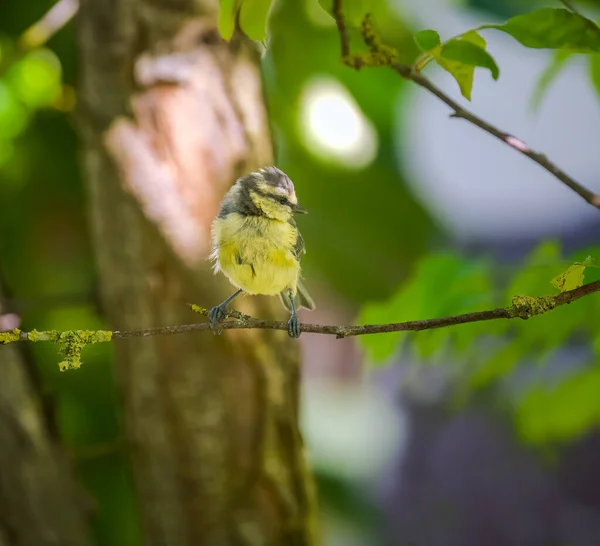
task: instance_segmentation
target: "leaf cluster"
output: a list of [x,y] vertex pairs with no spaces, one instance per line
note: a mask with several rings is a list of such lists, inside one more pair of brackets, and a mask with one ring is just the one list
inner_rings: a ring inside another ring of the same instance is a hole
[[600,29],[596,23],[579,14],[566,9],[544,8],[510,18],[503,24],[491,24],[483,25],[442,43],[438,33],[432,30],[423,30],[416,33],[414,38],[422,53],[415,64],[419,71],[432,60],[454,77],[457,82],[464,97],[470,100],[473,83],[473,73],[476,66],[488,69],[495,80],[499,78],[499,69],[494,59],[486,49],[486,42],[479,32],[487,30],[499,30],[511,36],[525,47],[536,49],[548,49],[556,51],[554,60],[540,80],[536,94],[538,102],[546,88],[564,64],[565,60],[576,54],[590,54],[590,73],[592,81],[598,87],[600,78],[600,68],[597,54],[600,50]]
[[[586,430],[590,423],[600,423],[600,402],[566,407],[562,400],[577,397],[577,392],[583,390],[582,397],[590,388],[583,378],[596,379],[600,362],[600,336],[596,327],[596,318],[600,312],[600,298],[590,297],[525,321],[497,321],[473,323],[445,329],[364,337],[360,340],[372,364],[383,364],[403,349],[409,357],[435,364],[457,363],[451,369],[459,389],[459,398],[463,399],[475,391],[498,385],[531,364],[538,372],[514,405],[517,425],[525,438],[533,442],[565,439]],[[360,323],[384,322],[444,316],[505,306],[519,295],[539,297],[573,289],[600,276],[599,267],[590,255],[581,260],[579,253],[568,260],[562,259],[559,244],[547,241],[532,251],[514,275],[506,275],[492,259],[475,260],[455,254],[439,254],[425,257],[390,300],[366,304],[360,315]],[[577,372],[567,367],[561,371],[567,379],[554,385],[542,380],[544,367],[559,355],[559,350],[572,341],[583,342],[588,348],[587,365]],[[592,255],[600,255],[600,249],[587,249]],[[557,404],[550,417],[545,414]],[[588,393],[584,399],[591,401]]]
[[[600,29],[596,23],[577,12],[567,9],[546,7],[512,17],[502,24],[485,24],[444,41],[437,31],[429,29],[417,31],[414,35],[414,39],[421,52],[412,67],[420,72],[432,61],[451,74],[458,84],[461,93],[466,99],[471,100],[475,67],[488,69],[495,80],[500,76],[500,70],[494,58],[487,49],[486,42],[480,32],[488,30],[499,30],[511,36],[526,48],[555,50],[555,54],[540,78],[533,96],[533,105],[538,105],[549,86],[569,60],[579,54],[587,54],[590,80],[600,95]],[[267,23],[273,0],[221,0],[219,20],[219,29],[223,38],[230,40],[237,26],[242,32],[255,41],[264,42],[267,36]],[[375,9],[374,0],[345,0],[343,4],[344,20],[350,28],[359,28],[366,15]],[[330,15],[333,9],[333,0],[318,0],[321,7]]]

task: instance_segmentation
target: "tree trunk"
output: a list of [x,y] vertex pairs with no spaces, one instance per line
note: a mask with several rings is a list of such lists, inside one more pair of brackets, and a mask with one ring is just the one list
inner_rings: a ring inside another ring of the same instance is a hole
[[[0,381],[0,546],[86,546],[90,544],[86,518],[81,501],[84,497],[83,489],[78,492],[66,454],[54,442],[47,428],[47,424],[40,406],[40,398],[28,374],[25,364],[14,345],[0,347],[0,365],[2,377]],[[0,315],[2,311],[2,295],[0,291]]]
[[[80,117],[92,231],[106,314],[114,328],[129,329],[188,323],[195,319],[185,304],[191,301],[210,308],[234,289],[208,269],[209,228],[223,194],[237,177],[271,162],[271,145],[256,56],[246,45],[229,46],[220,39],[216,30],[217,0],[82,0],[78,25],[81,66]],[[206,545],[317,545],[315,488],[306,464],[298,424],[299,362],[297,344],[281,332],[229,331],[218,337],[208,333],[119,341],[116,354],[125,423],[141,510],[145,545],[193,546]],[[240,298],[238,305],[247,313],[268,317],[273,311],[273,299]]]

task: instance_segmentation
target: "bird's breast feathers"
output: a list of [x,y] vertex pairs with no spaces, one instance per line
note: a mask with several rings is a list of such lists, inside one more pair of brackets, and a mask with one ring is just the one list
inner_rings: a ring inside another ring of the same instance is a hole
[[213,223],[212,229],[213,247],[212,257],[215,261],[215,271],[221,270],[233,284],[250,294],[276,295],[289,288],[295,295],[299,269],[299,262],[294,253],[294,248],[298,235],[297,229],[292,224],[257,216],[246,216],[236,213],[231,213],[223,218],[217,218]]

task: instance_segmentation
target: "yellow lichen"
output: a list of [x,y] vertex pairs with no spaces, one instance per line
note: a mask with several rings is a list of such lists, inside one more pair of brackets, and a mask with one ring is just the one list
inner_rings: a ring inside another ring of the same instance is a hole
[[80,367],[81,363],[81,361],[66,360],[64,361],[59,362],[58,366],[60,371],[63,372],[69,369],[76,369]]
[[371,17],[368,14],[364,19],[361,26],[361,32],[364,42],[371,49],[371,54],[361,55],[360,58],[364,66],[389,66],[399,61],[399,55],[396,49],[390,46],[383,44],[380,38],[375,31]]
[[17,327],[11,331],[7,332],[0,332],[0,345],[20,341],[20,337],[21,331]]
[[55,342],[59,341],[60,337],[60,332],[53,330],[49,330],[40,332],[35,329],[27,333],[27,339],[32,342],[47,341],[51,341]]
[[59,365],[60,371],[79,368],[81,364],[81,355],[82,351],[86,345],[111,341],[113,332],[100,330],[95,331],[91,330],[71,330],[60,333],[57,340],[61,345],[61,351],[65,358]]
[[35,329],[27,333],[27,337],[29,341],[35,342],[39,341],[39,332]]
[[512,298],[512,305],[508,310],[511,316],[526,319],[533,316],[542,314],[555,308],[556,306],[556,302],[553,296],[534,297],[523,295],[517,295]]
[[196,304],[191,304],[189,305],[192,311],[196,313],[201,315],[206,316],[208,312],[207,309]]
[[0,345],[22,340],[22,335],[25,335],[27,340],[34,342],[48,341],[61,343],[61,352],[65,357],[63,361],[58,364],[61,371],[73,368],[78,368],[81,364],[81,353],[85,346],[92,344],[111,341],[112,337],[112,332],[103,330],[72,330],[61,332],[54,330],[39,331],[33,330],[24,334],[18,329],[14,329],[13,331],[0,333]]

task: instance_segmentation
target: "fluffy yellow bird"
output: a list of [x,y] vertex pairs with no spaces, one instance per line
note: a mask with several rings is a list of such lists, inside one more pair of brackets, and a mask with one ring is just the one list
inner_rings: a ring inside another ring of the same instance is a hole
[[239,293],[270,295],[279,295],[284,306],[291,314],[288,324],[288,334],[295,339],[301,335],[296,310],[303,307],[314,311],[315,304],[300,281],[300,258],[305,252],[304,242],[294,219],[294,213],[307,214],[306,210],[298,204],[293,183],[284,172],[270,165],[239,179],[225,195],[218,215],[212,225],[212,239],[213,249],[211,254],[215,273],[221,271],[238,290],[220,304],[212,308],[209,314],[210,325],[213,330],[225,317],[228,305]]

